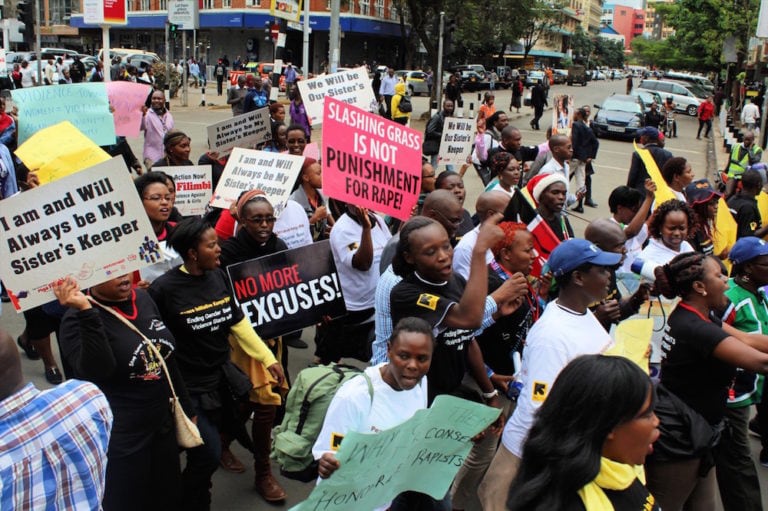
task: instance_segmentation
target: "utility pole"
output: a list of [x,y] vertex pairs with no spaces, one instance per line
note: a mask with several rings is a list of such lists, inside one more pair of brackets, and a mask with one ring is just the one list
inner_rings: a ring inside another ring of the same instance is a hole
[[308,77],[312,67],[309,60],[310,22],[310,0],[304,0],[303,32],[302,59],[305,79]]
[[37,57],[37,84],[42,84],[42,69],[41,46],[41,24],[42,26],[40,15],[40,0],[35,0],[35,13],[36,27],[29,27],[35,30],[35,50]]
[[338,67],[340,58],[340,0],[331,0],[331,12],[329,38],[329,58],[330,72],[335,73]]
[[442,89],[443,85],[442,81],[443,77],[443,51],[444,29],[445,12],[440,12],[439,26],[438,53],[437,70],[435,80],[435,88],[436,94],[435,98],[436,102],[436,107],[439,111],[441,107]]

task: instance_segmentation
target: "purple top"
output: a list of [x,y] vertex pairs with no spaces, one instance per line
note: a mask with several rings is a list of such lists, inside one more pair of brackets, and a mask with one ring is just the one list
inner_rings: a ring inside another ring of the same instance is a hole
[[165,156],[163,141],[166,133],[174,129],[174,121],[171,114],[168,110],[160,117],[154,110],[150,108],[142,118],[140,129],[144,131],[144,143],[143,156],[144,160],[148,159],[153,162],[157,161]]
[[299,125],[303,127],[307,138],[311,137],[311,126],[303,102],[297,105],[296,101],[291,101],[289,109],[289,114],[291,119],[291,123]]

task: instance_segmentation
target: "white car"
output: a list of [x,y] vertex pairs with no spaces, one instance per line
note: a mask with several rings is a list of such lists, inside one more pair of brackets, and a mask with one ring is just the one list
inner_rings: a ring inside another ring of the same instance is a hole
[[593,70],[592,73],[592,80],[606,80],[607,78],[606,76],[602,71],[598,70]]

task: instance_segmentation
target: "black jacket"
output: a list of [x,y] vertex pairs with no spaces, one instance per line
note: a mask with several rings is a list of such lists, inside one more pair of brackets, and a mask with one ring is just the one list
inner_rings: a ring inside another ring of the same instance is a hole
[[[627,186],[638,190],[645,194],[645,189],[644,184],[646,179],[650,177],[645,166],[637,152],[633,152],[627,183]],[[659,169],[660,170],[667,161],[673,156],[671,152],[659,146],[655,143],[649,143],[644,147],[649,150]]]
[[599,141],[590,127],[584,121],[578,121],[573,123],[571,136],[572,138],[573,154],[572,158],[583,161],[589,158],[596,158],[599,145]]

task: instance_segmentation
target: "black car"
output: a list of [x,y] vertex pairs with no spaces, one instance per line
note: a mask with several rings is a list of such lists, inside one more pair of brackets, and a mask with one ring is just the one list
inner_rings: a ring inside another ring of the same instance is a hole
[[483,76],[476,72],[471,70],[464,70],[460,72],[460,84],[462,90],[473,92],[476,91],[489,88],[489,83]]
[[644,126],[644,119],[645,105],[640,97],[629,95],[612,95],[604,100],[603,105],[593,105],[597,110],[591,123],[591,127],[597,137],[606,136],[614,136],[633,140],[637,131]]

